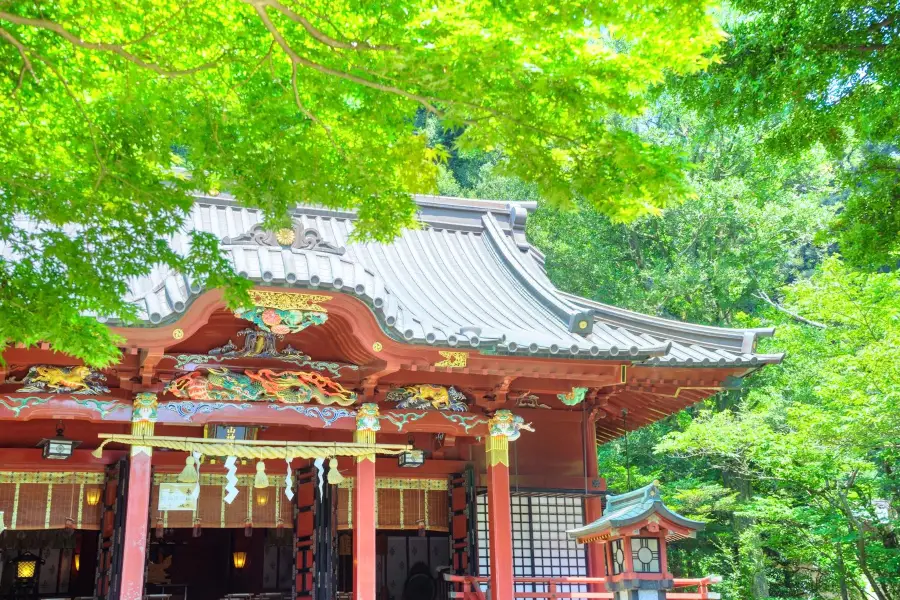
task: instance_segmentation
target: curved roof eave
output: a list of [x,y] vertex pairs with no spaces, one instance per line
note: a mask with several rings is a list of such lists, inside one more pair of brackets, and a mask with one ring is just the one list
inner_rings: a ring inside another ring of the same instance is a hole
[[[291,212],[297,239],[303,240],[312,231],[315,244],[280,245],[271,232],[262,231],[260,211],[243,207],[226,194],[212,198],[199,194],[184,230],[174,235],[170,243],[178,252],[186,251],[190,229],[216,234],[227,250],[237,272],[262,285],[349,294],[367,303],[388,335],[402,342],[440,347],[468,347],[490,353],[626,361],[653,366],[744,367],[780,362],[782,355],[753,353],[757,337],[772,334],[774,329],[728,329],[689,324],[636,313],[565,293],[552,284],[543,268],[543,255],[525,239],[525,223],[535,203],[514,203],[415,195],[424,228],[404,233],[392,244],[351,242],[355,213],[302,204]],[[127,299],[138,305],[143,327],[170,324],[204,291],[197,282],[157,266],[147,276],[133,279]]]

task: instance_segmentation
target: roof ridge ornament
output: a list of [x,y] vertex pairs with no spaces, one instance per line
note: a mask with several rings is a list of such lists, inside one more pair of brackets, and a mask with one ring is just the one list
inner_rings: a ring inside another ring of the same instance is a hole
[[245,244],[247,243],[271,247],[287,247],[297,250],[303,250],[327,253],[340,256],[346,253],[346,249],[325,240],[317,229],[309,227],[304,228],[300,221],[294,220],[291,228],[283,228],[276,231],[268,231],[260,224],[255,225],[247,232],[234,237],[227,237],[222,240],[222,244],[229,245]]

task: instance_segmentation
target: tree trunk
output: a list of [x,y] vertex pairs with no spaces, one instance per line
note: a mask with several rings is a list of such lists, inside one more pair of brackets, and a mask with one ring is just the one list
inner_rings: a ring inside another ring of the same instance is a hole
[[847,584],[846,571],[844,562],[842,549],[840,543],[835,544],[836,549],[838,572],[841,596],[842,600],[849,600],[849,592]]
[[[766,573],[764,553],[753,532],[754,519],[735,515],[733,519],[733,527],[736,538],[744,544],[743,550],[746,561],[745,565],[749,576],[749,591],[752,598],[758,600],[769,597],[769,587]],[[749,479],[727,472],[722,474],[726,486],[738,492],[740,502],[748,502],[752,495],[752,488]],[[746,544],[749,534],[754,536],[753,544]]]

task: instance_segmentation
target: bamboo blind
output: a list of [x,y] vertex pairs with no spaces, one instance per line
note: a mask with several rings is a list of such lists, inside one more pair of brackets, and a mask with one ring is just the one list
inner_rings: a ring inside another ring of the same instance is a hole
[[[100,472],[0,472],[0,512],[4,512],[4,526],[14,530],[44,530],[63,529],[70,518],[76,529],[89,530],[100,530],[101,499],[106,475]],[[88,497],[98,500],[93,506],[89,504]]]
[[196,511],[158,511],[159,487],[160,482],[177,482],[177,474],[155,474],[151,494],[151,528],[160,522],[164,528],[192,528],[197,520],[202,528],[243,528],[249,521],[255,527],[261,528],[292,527],[292,504],[284,494],[283,480],[270,476],[270,487],[263,489],[253,489],[253,475],[238,476],[238,495],[231,505],[224,502],[224,487],[226,483],[223,475],[200,475],[200,491]]
[[[401,530],[418,530],[418,521],[423,520],[427,530],[444,532],[448,531],[449,512],[447,483],[445,479],[376,478],[376,527],[380,529]],[[348,478],[338,486],[338,529],[352,529],[352,498],[353,478]]]

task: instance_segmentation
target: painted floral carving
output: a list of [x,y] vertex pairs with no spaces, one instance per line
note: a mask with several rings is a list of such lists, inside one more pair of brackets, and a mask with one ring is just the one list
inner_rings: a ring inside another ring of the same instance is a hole
[[588,388],[582,387],[573,387],[569,393],[565,394],[557,394],[557,396],[562,403],[568,406],[574,406],[579,404],[584,401]]
[[337,404],[343,406],[352,405],[356,400],[356,394],[329,378],[315,372],[261,370],[238,373],[222,369],[210,369],[207,373],[195,372],[175,379],[167,386],[166,390],[179,398],[188,398],[192,400],[210,400],[276,402],[287,404],[305,404],[313,401],[324,405]]
[[239,348],[233,341],[229,340],[225,345],[209,350],[207,354],[192,354],[166,355],[166,357],[175,360],[175,369],[193,370],[200,366],[232,360],[251,358],[256,359],[272,359],[293,364],[299,367],[306,367],[320,371],[327,371],[335,378],[340,377],[342,369],[358,370],[358,366],[345,363],[312,360],[310,356],[294,348],[289,344],[278,350],[277,341],[282,336],[255,328],[248,328],[238,332],[238,336],[243,338],[243,347]]
[[327,314],[323,312],[306,311],[294,309],[284,309],[260,307],[255,307],[248,309],[239,309],[234,312],[236,316],[250,321],[257,325],[261,330],[281,336],[291,333],[297,333],[311,326],[323,325],[327,320]]
[[543,409],[550,409],[551,407],[541,402],[538,396],[529,392],[524,392],[514,399],[516,407],[524,408]]
[[520,436],[522,430],[532,432],[534,431],[530,423],[525,423],[524,419],[520,416],[514,415],[511,411],[502,409],[496,411],[490,421],[490,427],[489,431],[491,436],[502,436],[506,437],[511,441],[517,440]]
[[101,394],[108,393],[109,389],[101,383],[105,381],[105,376],[84,366],[62,367],[38,365],[31,367],[23,381],[26,385],[17,392],[44,392],[82,394]]
[[14,413],[15,417],[18,417],[22,410],[26,408],[32,408],[49,402],[50,398],[46,397],[44,398],[36,397],[14,398],[9,396],[5,396],[6,400],[0,399],[0,405],[6,408]]
[[397,402],[397,409],[413,409],[438,410],[464,412],[468,410],[465,395],[460,392],[453,387],[449,387],[427,384],[422,384],[391,389],[386,396],[387,401]]
[[310,407],[293,405],[283,406],[272,404],[269,408],[281,411],[292,411],[305,416],[319,419],[324,423],[324,427],[329,427],[339,419],[355,417],[357,413],[355,411],[342,408],[323,407],[311,406]]

